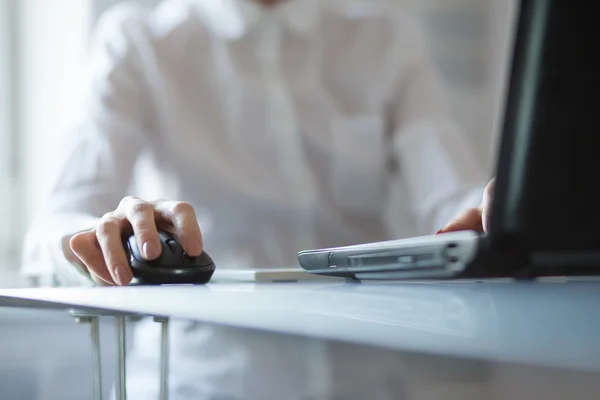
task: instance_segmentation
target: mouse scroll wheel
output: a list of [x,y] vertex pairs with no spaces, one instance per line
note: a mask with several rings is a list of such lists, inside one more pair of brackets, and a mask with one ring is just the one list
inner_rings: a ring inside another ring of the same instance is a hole
[[170,239],[166,241],[166,243],[173,253],[180,253],[183,251],[181,247],[177,241]]

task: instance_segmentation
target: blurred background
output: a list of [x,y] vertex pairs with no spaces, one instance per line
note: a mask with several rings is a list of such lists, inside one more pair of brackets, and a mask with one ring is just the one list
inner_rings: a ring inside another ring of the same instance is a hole
[[[104,11],[123,0],[0,0],[0,281],[3,286],[20,285],[17,272],[23,235],[36,210],[44,200],[52,169],[47,167],[54,156],[53,145],[66,130],[70,121],[70,110],[82,64],[86,54],[87,41],[97,19]],[[445,84],[455,117],[470,137],[482,164],[491,172],[493,167],[493,156],[501,105],[507,51],[510,41],[511,26],[515,0],[396,0],[418,12],[422,19],[437,66]],[[144,170],[146,179],[154,179],[148,168],[141,159],[139,169]],[[136,0],[149,7],[159,4],[159,0]]]
[[[77,81],[86,53],[88,38],[99,16],[121,0],[0,0],[0,287],[13,287],[26,284],[19,279],[18,269],[24,232],[46,195],[52,171],[48,166],[55,155],[53,146],[68,127]],[[493,157],[501,112],[507,57],[513,20],[514,0],[396,0],[419,11],[428,36],[428,40],[457,120],[469,136],[483,164],[491,174],[494,166]],[[65,315],[52,315],[0,309],[0,365],[9,368],[0,368],[0,398],[36,399],[34,398],[78,399],[87,398],[91,383],[91,368],[86,328],[76,325]],[[139,169],[151,181],[153,176],[141,160]],[[145,5],[154,6],[158,0],[138,0]],[[105,350],[113,348],[107,338]]]

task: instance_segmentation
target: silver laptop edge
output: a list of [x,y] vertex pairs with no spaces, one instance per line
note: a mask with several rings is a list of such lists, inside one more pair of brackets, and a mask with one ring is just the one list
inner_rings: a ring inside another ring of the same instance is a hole
[[463,270],[474,258],[477,252],[481,235],[473,231],[463,231],[440,235],[419,237],[361,244],[349,246],[301,251],[298,255],[298,261],[303,268],[311,273],[352,277],[356,279],[431,278],[446,278],[451,277]]

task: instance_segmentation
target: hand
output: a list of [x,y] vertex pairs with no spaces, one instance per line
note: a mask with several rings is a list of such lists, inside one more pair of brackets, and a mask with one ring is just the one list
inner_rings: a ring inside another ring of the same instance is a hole
[[492,179],[487,185],[484,191],[483,198],[481,205],[477,208],[468,209],[463,212],[445,227],[436,233],[436,234],[465,230],[473,230],[481,232],[487,232],[489,225],[489,218],[491,209],[495,179]]
[[94,282],[115,285],[126,285],[131,281],[133,276],[125,250],[121,239],[134,233],[142,255],[145,259],[150,260],[158,258],[162,250],[159,237],[158,230],[167,231],[176,235],[185,252],[191,256],[199,256],[203,249],[202,238],[193,207],[186,203],[174,201],[164,201],[146,202],[134,197],[126,197],[120,203],[117,209],[104,215],[94,229],[76,234],[70,238],[69,244],[72,251],[87,269]]

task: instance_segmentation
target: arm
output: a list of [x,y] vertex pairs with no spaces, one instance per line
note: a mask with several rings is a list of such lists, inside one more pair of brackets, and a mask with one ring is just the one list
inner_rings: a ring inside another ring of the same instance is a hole
[[119,9],[101,19],[91,42],[89,65],[83,87],[81,107],[76,115],[77,123],[66,139],[57,157],[57,174],[52,186],[49,198],[29,229],[24,246],[23,274],[40,278],[44,282],[67,284],[81,284],[89,282],[87,271],[69,248],[69,239],[74,233],[92,229],[104,213],[114,208],[125,195],[131,178],[135,161],[146,142],[145,137],[153,128],[152,113],[139,65],[139,61],[130,37],[136,24],[135,15],[130,10]]
[[420,231],[424,233],[432,233],[444,226],[462,210],[479,205],[486,180],[481,167],[475,160],[469,144],[449,115],[434,68],[422,42],[422,37],[415,26],[402,34],[404,44],[397,52],[402,61],[398,63],[400,72],[397,78],[395,97],[392,109],[393,136],[392,141],[394,157],[399,161],[399,172],[403,179],[394,178],[391,191],[387,220],[393,221],[394,205],[401,201],[400,192],[407,194],[413,211],[419,222]]

